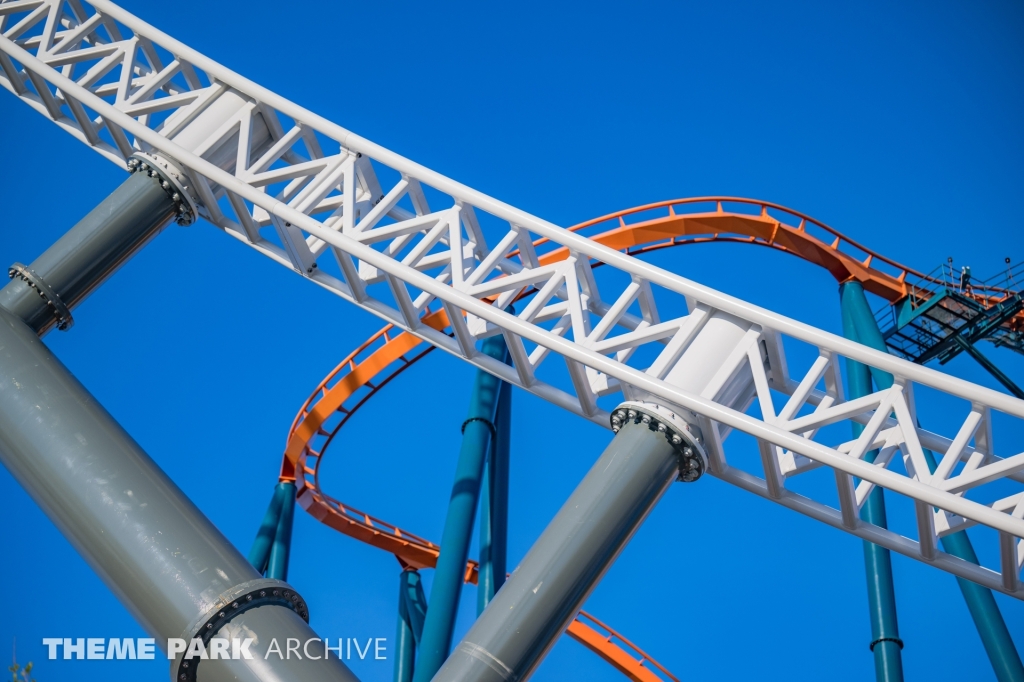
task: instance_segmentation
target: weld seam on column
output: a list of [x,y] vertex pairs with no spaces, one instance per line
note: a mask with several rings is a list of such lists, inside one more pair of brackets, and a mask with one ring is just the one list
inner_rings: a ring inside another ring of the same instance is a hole
[[457,648],[474,658],[484,663],[498,674],[507,682],[516,682],[518,676],[514,674],[514,671],[493,655],[482,647],[473,643],[463,641]]

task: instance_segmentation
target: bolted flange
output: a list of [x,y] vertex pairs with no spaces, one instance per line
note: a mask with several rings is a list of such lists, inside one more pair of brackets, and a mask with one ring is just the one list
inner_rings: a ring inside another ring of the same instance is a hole
[[[188,642],[196,638],[201,639],[206,648],[219,630],[233,619],[251,609],[269,605],[285,607],[294,611],[305,621],[309,621],[308,607],[300,595],[288,584],[275,579],[260,578],[237,585],[218,597],[213,606],[189,625],[181,638]],[[195,682],[200,658],[184,659],[184,653],[178,653],[171,663],[171,682]]]
[[11,279],[21,279],[44,300],[55,318],[57,328],[62,331],[70,329],[73,324],[73,318],[69,309],[56,292],[40,275],[27,266],[17,262],[9,267],[8,274]]
[[668,441],[679,454],[679,471],[678,480],[685,482],[693,482],[700,478],[707,469],[708,460],[703,445],[700,430],[687,422],[671,411],[657,404],[637,401],[628,401],[621,404],[611,413],[610,420],[612,430],[616,433],[627,423],[644,424],[651,430],[663,433]]
[[163,157],[137,152],[127,161],[127,167],[130,173],[143,172],[156,179],[175,204],[178,224],[184,226],[192,225],[198,215],[198,200],[194,193],[194,189],[187,175],[174,163]]

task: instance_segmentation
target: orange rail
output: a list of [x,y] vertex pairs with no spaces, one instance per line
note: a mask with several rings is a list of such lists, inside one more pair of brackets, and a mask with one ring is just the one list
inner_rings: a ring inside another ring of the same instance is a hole
[[[874,251],[810,216],[774,203],[735,197],[698,197],[650,204],[610,214],[569,228],[573,231],[601,229],[601,234],[588,235],[596,241],[631,255],[678,245],[711,242],[738,242],[770,247],[794,255],[828,270],[839,283],[856,279],[869,291],[893,304],[909,294],[908,278],[912,278],[920,285],[949,285],[945,281],[901,264]],[[1005,289],[981,284],[964,293],[987,307],[1005,298],[1009,292]],[[551,262],[565,257],[561,248],[549,254]],[[713,210],[699,210],[701,206],[713,206]]]
[[[651,204],[607,215],[569,228],[605,245],[632,255],[685,244],[728,241],[764,246],[789,253],[827,269],[839,282],[856,279],[869,291],[893,303],[908,294],[908,275],[920,282],[943,284],[939,281],[870,250],[815,219],[772,203],[729,197],[704,197]],[[394,554],[402,565],[415,568],[434,567],[440,551],[437,545],[330,497],[320,489],[318,472],[324,455],[339,431],[358,409],[400,373],[434,349],[419,338],[386,325],[350,354],[321,382],[299,411],[289,432],[279,479],[296,482],[298,503],[318,520],[345,534]],[[566,631],[632,680],[644,682],[676,678],[633,644],[585,612],[581,612]],[[564,259],[569,254],[565,248],[542,249],[548,240],[536,241],[541,265]],[[971,294],[986,306],[1007,296],[1002,289],[979,287]],[[448,329],[449,321],[444,311],[426,310],[422,322],[438,330]],[[477,582],[477,563],[467,562],[466,582]],[[699,211],[701,205],[713,205],[712,210]],[[737,205],[739,210],[725,210],[726,205]]]
[[[569,626],[566,633],[589,648],[632,680],[639,682],[662,682],[666,679],[678,682],[677,678],[666,669],[648,656],[634,644],[588,613],[581,611],[577,617]],[[660,675],[644,665],[646,663],[653,665]],[[585,622],[590,621],[598,630]],[[620,644],[614,642],[619,639]]]

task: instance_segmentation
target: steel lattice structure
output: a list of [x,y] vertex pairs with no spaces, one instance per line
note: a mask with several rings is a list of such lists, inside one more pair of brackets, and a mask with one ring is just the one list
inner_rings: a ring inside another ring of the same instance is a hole
[[[302,406],[290,427],[279,481],[295,483],[298,503],[317,520],[355,539],[392,553],[404,568],[434,568],[441,549],[436,544],[334,498],[322,488],[319,475],[328,449],[351,418],[386,386],[436,348],[409,333],[397,331],[390,323],[350,353],[316,388]],[[585,234],[593,240],[633,255],[671,247],[719,241],[767,246],[826,267],[840,282],[853,275],[894,300],[905,294],[901,287],[910,269],[856,245],[868,254],[867,263],[837,250],[838,242],[856,243],[815,219],[777,205],[732,197],[701,197],[642,206],[581,223],[567,229]],[[659,674],[676,679],[654,659],[590,614],[581,610],[565,632],[604,659],[629,678],[644,682],[662,679]],[[469,559],[464,580],[477,583],[479,562]],[[443,314],[426,317],[424,323],[439,327],[446,323]],[[900,272],[896,277],[871,265],[873,259]],[[794,225],[767,216],[770,208]],[[547,258],[563,258],[568,254],[561,250]],[[523,292],[520,300],[534,294],[534,290]],[[733,210],[756,208],[755,214]],[[712,211],[698,210],[712,204]]]
[[[554,225],[458,183],[357,136],[226,69],[106,1],[15,0],[0,3],[0,63],[3,86],[108,159],[124,166],[134,153],[163,167],[182,193],[183,219],[193,210],[229,234],[314,283],[434,345],[580,416],[607,426],[606,401],[647,400],[668,407],[700,427],[699,442],[711,474],[845,531],[1018,598],[1024,598],[1020,577],[1024,556],[1024,454],[996,453],[993,412],[1024,420],[1024,401],[889,356],[720,293]],[[713,319],[733,320],[747,331],[698,396],[673,386],[672,369]],[[858,509],[874,485],[913,499],[919,534],[913,539],[861,521]],[[1001,563],[996,570],[971,564],[940,551],[936,538],[978,523],[997,531]],[[895,376],[895,386],[856,400],[844,399],[838,361],[845,356]],[[963,419],[940,433],[918,426],[938,422],[917,412],[914,396],[923,386],[965,404]],[[787,481],[819,466],[835,472],[839,506],[787,490]],[[758,441],[764,470],[752,473],[731,465],[722,442],[732,429],[747,433]],[[513,360],[511,368],[477,352],[476,340],[503,333]],[[817,349],[810,370],[790,374],[786,338]],[[739,377],[752,386],[755,411],[726,407],[724,393]],[[859,439],[835,438],[827,425],[853,420],[867,426]],[[592,270],[598,262],[629,284],[600,288]],[[441,310],[453,328],[452,337],[424,322],[424,317]],[[516,315],[505,312],[506,305],[530,287],[538,292]],[[929,474],[922,448],[930,448],[941,457],[936,474]],[[883,451],[875,465],[861,459],[872,448]],[[571,390],[559,386],[559,371],[571,377]],[[562,261],[544,257],[558,249],[568,253]],[[998,498],[982,502],[967,498],[967,493]],[[484,237],[501,224],[490,244]]]

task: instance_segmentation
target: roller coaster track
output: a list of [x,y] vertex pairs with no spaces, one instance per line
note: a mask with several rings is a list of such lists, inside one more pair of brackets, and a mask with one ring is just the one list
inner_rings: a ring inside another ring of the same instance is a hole
[[[242,77],[106,0],[0,0],[0,86],[113,163],[158,175],[175,191],[184,223],[198,216],[304,279],[467,362],[595,424],[610,427],[609,407],[634,399],[653,402],[693,421],[703,467],[722,480],[871,542],[1023,600],[1020,572],[1024,562],[1024,454],[1001,440],[1003,416],[1024,421],[1024,401],[870,348],[732,297],[634,257],[646,243],[620,225],[602,242],[539,218],[404,158]],[[901,268],[795,213],[784,221],[773,216],[783,210],[763,203],[759,216],[736,218],[714,209],[701,217],[669,219],[653,224],[654,248],[714,234],[791,251],[827,267],[836,277],[852,276],[890,300],[906,293],[920,273]],[[727,356],[714,359],[708,385],[698,394],[680,388],[672,371],[702,337],[710,321],[747,329]],[[875,485],[912,500],[917,523],[912,537],[862,520],[859,510]],[[979,566],[941,550],[938,539],[973,525],[987,526],[997,565]],[[894,385],[854,400],[846,400],[838,373],[844,357],[894,376]],[[761,466],[730,458],[723,440],[735,429],[757,440]],[[786,486],[793,478],[823,467],[834,473],[836,489],[805,494]],[[478,352],[477,341],[500,332],[506,338],[511,366]],[[960,406],[957,418],[931,416],[940,403],[916,402],[917,391],[941,393]],[[847,441],[849,430],[823,428],[844,421],[865,425],[867,436]],[[515,315],[506,310],[507,304],[535,286],[540,292]],[[734,406],[731,381],[740,377],[753,402]],[[788,347],[808,348],[816,359],[807,367]],[[943,456],[933,475],[927,464],[925,448]],[[225,286],[234,285],[227,270],[209,275]],[[863,455],[878,448],[885,456],[871,464]],[[801,239],[800,231],[822,235]],[[938,424],[936,433],[919,424]]]
[[[838,529],[1013,597],[1024,600],[1024,458],[1004,424],[1024,420],[1024,401],[870,348],[756,306],[634,257],[646,250],[710,240],[744,241],[794,253],[891,301],[910,294],[912,278],[932,280],[866,249],[804,216],[761,202],[753,214],[713,209],[679,216],[680,201],[645,208],[659,214],[624,213],[602,239],[586,238],[601,220],[570,231],[408,160],[242,77],[106,0],[0,0],[0,85],[107,160],[160,177],[179,203],[182,223],[198,216],[298,276],[473,365],[595,424],[610,427],[608,408],[628,399],[652,402],[693,422],[702,463],[713,476]],[[388,376],[376,377],[389,353],[399,365],[412,361],[418,342],[409,337],[357,375],[358,362],[337,376],[297,426],[286,455],[306,506],[315,502],[317,461],[325,450],[320,439],[307,451],[293,440],[329,438],[334,426],[326,422],[350,395],[357,402]],[[673,374],[685,353],[704,354],[707,328],[720,323],[747,330],[726,355],[710,361],[708,383],[697,393],[681,388]],[[861,507],[876,485],[911,501],[917,525],[903,535],[860,518]],[[412,565],[429,565],[429,543],[340,506],[331,515],[402,550]],[[847,401],[840,376],[843,357],[893,376],[893,386]],[[999,557],[991,567],[968,562],[939,548],[939,539],[977,524],[989,529],[981,556]],[[756,440],[761,461],[731,458],[723,441],[735,430]],[[819,468],[833,475],[836,488],[797,492],[787,482]],[[498,333],[506,339],[511,366],[478,351],[477,342]],[[357,84],[347,71],[341,87],[354,104],[361,101]],[[219,286],[236,286],[229,267],[207,275]],[[827,429],[843,421],[865,426],[861,436],[848,441],[850,429]],[[506,307],[536,287],[538,293],[514,315]],[[972,293],[985,301],[1000,300],[1002,290],[981,288]],[[938,393],[941,401],[915,401],[919,392]],[[942,400],[959,407],[936,418]],[[942,459],[931,472],[925,448]],[[742,397],[731,391],[742,376]]]
[[[852,279],[892,303],[906,296],[908,275],[927,282],[928,277],[866,248],[813,218],[775,204],[736,197],[702,197],[651,204],[614,213],[568,228],[572,231],[584,231],[593,240],[632,255],[688,244],[731,242],[764,246],[788,253],[827,269],[840,283]],[[296,482],[299,504],[319,521],[349,536],[394,554],[403,567],[417,568],[434,567],[440,550],[438,545],[348,505],[322,492],[318,471],[328,448],[351,417],[384,387],[435,348],[419,338],[388,324],[355,349],[320,383],[301,408],[290,429],[281,471],[281,480]],[[582,612],[566,631],[632,680],[657,680],[649,665],[673,679],[670,673],[637,647],[589,614]],[[444,310],[425,314],[422,321],[436,330],[451,331]],[[973,294],[989,304],[1005,295],[998,289],[977,289]],[[544,265],[568,257],[567,249],[555,249],[539,257]],[[467,562],[465,581],[477,583],[477,562]],[[542,247],[545,240],[536,240],[534,247]],[[600,634],[593,625],[609,634]],[[525,291],[520,299],[534,292]]]

